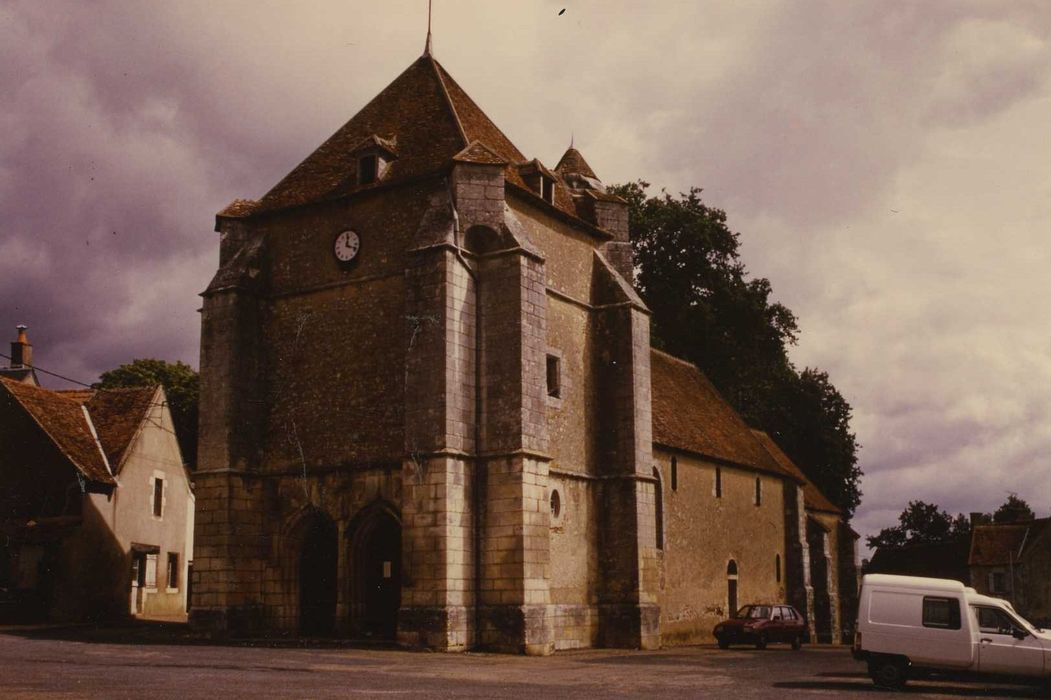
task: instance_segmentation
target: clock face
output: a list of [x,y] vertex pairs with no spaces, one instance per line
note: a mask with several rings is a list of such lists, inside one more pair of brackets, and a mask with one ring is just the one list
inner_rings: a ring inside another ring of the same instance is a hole
[[360,247],[360,238],[353,230],[348,230],[339,234],[336,238],[334,244],[334,254],[339,261],[345,263],[351,262],[358,254]]

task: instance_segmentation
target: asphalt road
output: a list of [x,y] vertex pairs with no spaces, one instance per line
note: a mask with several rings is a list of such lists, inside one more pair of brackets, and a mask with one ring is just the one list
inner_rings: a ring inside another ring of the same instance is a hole
[[[844,647],[807,646],[799,653],[779,644],[764,651],[694,647],[647,652],[611,650],[564,652],[545,658],[487,654],[449,654],[319,646],[314,648],[202,644],[170,634],[160,638],[135,632],[29,631],[0,630],[0,698],[224,698],[433,697],[512,698],[721,697],[750,698],[795,697],[866,698],[895,696],[876,689]],[[937,681],[912,682],[902,695],[925,698],[953,697],[1022,698],[1045,697],[1045,690],[1031,686]]]

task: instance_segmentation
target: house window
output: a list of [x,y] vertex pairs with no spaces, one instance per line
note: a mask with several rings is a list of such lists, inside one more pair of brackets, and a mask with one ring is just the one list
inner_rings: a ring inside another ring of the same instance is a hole
[[155,476],[153,486],[152,509],[154,516],[158,518],[162,517],[163,507],[164,483],[164,479]]
[[369,155],[359,158],[359,184],[362,185],[370,184],[376,181],[378,177],[378,159],[376,155]]
[[560,358],[554,355],[548,354],[546,360],[547,392],[548,396],[554,398],[561,398]]
[[174,590],[179,588],[179,554],[169,552],[167,560],[167,588]]
[[542,197],[546,201],[553,204],[554,202],[554,182],[552,179],[545,176],[541,176]]
[[722,498],[723,492],[722,486],[721,469],[720,467],[716,467],[715,471],[714,490],[713,488],[715,498]]
[[1004,572],[992,572],[990,575],[990,583],[989,588],[992,593],[1006,593],[1005,576]]
[[952,598],[930,597],[926,596],[923,598],[922,619],[923,626],[927,627],[947,629],[961,629],[960,607],[958,599]]
[[676,492],[677,488],[677,458],[673,456],[671,459],[670,467],[670,471],[671,489]]
[[561,513],[560,495],[557,489],[552,489],[550,496],[550,510],[552,519],[557,520]]
[[776,582],[780,583],[782,578],[781,559],[780,554],[775,554],[775,572]]
[[727,567],[727,606],[730,616],[734,616],[738,608],[738,599],[737,592],[738,584],[738,568],[737,563],[733,560],[729,560]]
[[760,506],[762,502],[762,483],[760,477],[756,477],[755,482],[754,504],[757,506]]
[[145,584],[146,588],[155,589],[157,586],[157,573],[158,557],[157,553],[148,553],[146,556],[145,579]]

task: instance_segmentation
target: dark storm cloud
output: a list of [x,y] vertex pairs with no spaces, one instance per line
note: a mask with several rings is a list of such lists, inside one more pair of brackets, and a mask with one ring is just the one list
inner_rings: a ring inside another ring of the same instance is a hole
[[[708,202],[727,210],[752,272],[772,279],[776,295],[798,313],[803,333],[794,361],[826,369],[854,407],[866,478],[856,528],[866,534],[892,523],[909,498],[934,501],[953,512],[995,508],[1014,489],[1045,514],[1050,508],[1051,327],[1041,304],[1051,256],[1051,153],[1041,137],[1051,119],[1051,5],[1044,2],[744,2],[740,3],[576,3],[562,17],[554,3],[437,2],[434,51],[446,67],[526,154],[554,164],[572,135],[607,183],[642,178],[675,191],[702,185]],[[90,382],[104,369],[143,355],[197,362],[199,297],[217,262],[213,215],[235,197],[259,197],[409,64],[423,47],[426,2],[90,2],[25,0],[0,6],[0,342],[16,322],[29,322],[39,364]]]

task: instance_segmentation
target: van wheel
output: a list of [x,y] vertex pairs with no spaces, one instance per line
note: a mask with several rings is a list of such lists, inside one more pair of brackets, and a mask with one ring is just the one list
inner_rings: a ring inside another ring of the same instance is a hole
[[755,645],[757,649],[761,650],[766,648],[768,642],[767,637],[765,633],[761,633],[757,639]]
[[802,635],[798,635],[793,638],[791,642],[791,646],[793,650],[800,650],[802,646],[803,642]]
[[870,676],[876,686],[889,689],[900,689],[905,685],[908,679],[908,671],[906,662],[902,658],[890,657],[881,657],[870,660],[868,667]]

